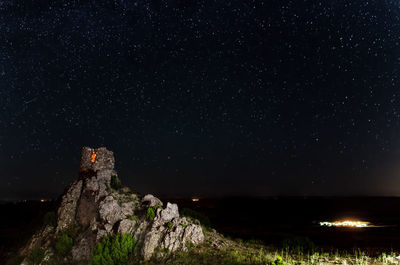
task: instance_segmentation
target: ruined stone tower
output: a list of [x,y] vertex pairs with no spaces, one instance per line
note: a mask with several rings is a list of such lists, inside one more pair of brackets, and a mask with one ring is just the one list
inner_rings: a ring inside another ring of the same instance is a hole
[[83,147],[82,149],[81,156],[79,172],[79,177],[84,178],[88,176],[92,176],[96,172],[102,170],[113,170],[115,161],[113,151],[108,150],[104,147],[97,148]]
[[[74,180],[66,189],[62,196],[60,205],[57,211],[57,221],[55,227],[46,225],[30,240],[20,253],[25,256],[34,249],[39,247],[46,253],[45,261],[52,260],[55,254],[53,244],[65,231],[75,231],[76,235],[73,242],[73,246],[66,260],[71,261],[90,261],[94,248],[103,238],[120,234],[130,234],[137,242],[138,254],[144,259],[149,259],[153,254],[162,255],[159,249],[165,249],[169,252],[187,250],[188,246],[198,244],[204,241],[204,234],[198,221],[179,216],[178,205],[169,203],[163,208],[163,203],[157,198],[150,194],[143,196],[122,185],[115,186],[111,180],[118,179],[114,166],[115,161],[113,152],[108,150],[104,147],[96,148],[82,147],[79,171],[79,178]],[[147,216],[147,212],[153,212],[152,217]],[[23,265],[29,265],[28,261],[24,260]]]

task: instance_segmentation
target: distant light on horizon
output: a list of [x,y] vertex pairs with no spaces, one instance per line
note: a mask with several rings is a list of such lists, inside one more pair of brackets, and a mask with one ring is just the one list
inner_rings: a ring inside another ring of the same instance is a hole
[[199,200],[199,198],[192,198],[193,203],[194,202],[198,202]]
[[362,228],[369,227],[371,226],[370,222],[356,221],[344,220],[346,221],[340,221],[330,222],[324,221],[326,222],[320,222],[320,226],[337,227],[347,227]]

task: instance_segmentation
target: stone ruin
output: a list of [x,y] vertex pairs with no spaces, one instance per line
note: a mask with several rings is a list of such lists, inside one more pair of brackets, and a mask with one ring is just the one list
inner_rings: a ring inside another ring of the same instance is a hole
[[[96,148],[84,147],[82,151],[78,178],[68,187],[62,196],[60,205],[57,212],[57,227],[46,226],[33,236],[19,254],[26,255],[35,248],[40,247],[45,253],[45,261],[50,260],[54,253],[54,241],[64,230],[73,228],[79,231],[68,259],[76,261],[85,261],[90,260],[93,248],[106,236],[127,233],[133,235],[137,241],[137,246],[142,248],[138,251],[144,260],[148,259],[153,255],[164,255],[160,252],[156,253],[156,249],[166,249],[170,252],[187,250],[187,245],[195,245],[204,241],[204,234],[198,221],[179,216],[178,205],[169,203],[163,208],[163,203],[157,198],[152,195],[141,196],[124,186],[117,190],[110,187],[112,175],[117,179],[117,173],[114,169],[115,160],[113,152],[108,150],[104,147]],[[145,216],[147,208],[159,205],[157,209],[153,220],[148,220]],[[26,260],[21,264],[27,264]]]
[[114,170],[114,166],[115,162],[114,155],[112,151],[108,150],[104,147],[99,148],[95,149],[87,147],[82,148],[79,172],[79,176],[88,172],[92,172],[94,173],[101,170]]

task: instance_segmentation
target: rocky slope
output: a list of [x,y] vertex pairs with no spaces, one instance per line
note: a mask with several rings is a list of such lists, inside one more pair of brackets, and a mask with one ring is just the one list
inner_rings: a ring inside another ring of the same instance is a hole
[[[58,209],[56,226],[46,226],[36,233],[22,250],[21,254],[25,256],[35,249],[40,248],[45,254],[43,264],[52,258],[55,252],[54,243],[57,237],[66,230],[76,230],[76,237],[71,251],[66,259],[74,261],[90,260],[93,249],[105,236],[120,234],[130,234],[134,236],[140,249],[140,254],[144,260],[149,259],[154,254],[156,249],[164,249],[170,252],[187,250],[187,246],[197,245],[205,240],[201,225],[195,220],[179,216],[178,205],[169,203],[164,204],[157,198],[150,194],[143,197],[120,184],[117,173],[114,169],[114,153],[103,147],[95,149],[84,147],[82,151],[79,176],[65,191]],[[28,260],[24,260],[21,264],[28,264]],[[162,255],[160,251],[156,254]]]

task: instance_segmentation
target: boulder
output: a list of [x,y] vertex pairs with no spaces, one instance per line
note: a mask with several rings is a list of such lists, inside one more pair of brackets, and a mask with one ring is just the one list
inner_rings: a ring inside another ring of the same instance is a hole
[[153,207],[157,205],[159,205],[163,206],[163,205],[162,201],[150,194],[148,194],[144,196],[142,200],[142,203],[147,205],[149,207]]
[[125,218],[126,216],[116,200],[111,196],[107,196],[104,200],[100,202],[99,209],[99,214],[101,219],[112,226],[113,225],[118,221],[119,221]]
[[157,211],[157,214],[154,220],[153,226],[160,226],[165,224],[171,221],[176,218],[179,218],[179,212],[177,204],[172,204],[168,202],[166,208],[160,211]]
[[196,245],[204,241],[204,235],[201,226],[191,223],[185,218],[177,219],[174,220],[172,229],[165,234],[165,236],[160,244],[161,248],[167,249],[172,252],[180,249],[183,250],[187,250],[187,245]]
[[132,234],[134,231],[135,225],[136,227],[137,221],[135,220],[125,219],[121,221],[118,228],[118,233],[123,234]]
[[153,229],[148,232],[145,236],[141,253],[144,259],[147,260],[153,255],[155,249],[159,246],[159,242],[163,233],[164,228],[162,227],[157,228],[159,229]]

